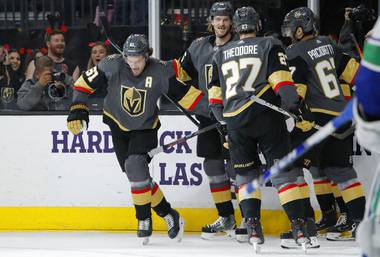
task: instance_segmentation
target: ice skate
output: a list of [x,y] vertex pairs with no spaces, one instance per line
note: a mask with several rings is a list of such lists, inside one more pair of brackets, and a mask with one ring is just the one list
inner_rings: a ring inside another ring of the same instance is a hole
[[[310,241],[306,244],[306,248],[319,248],[320,246],[317,236],[316,226],[314,220],[312,219],[308,219],[306,223],[306,234]],[[281,233],[280,237],[281,241],[281,247],[285,249],[293,249],[302,248],[302,246],[296,243],[293,237],[293,235],[292,231],[288,231],[288,232]]]
[[176,238],[178,242],[182,242],[181,241],[183,237],[184,230],[184,226],[185,222],[183,218],[181,218],[179,214],[176,210],[172,209],[170,212],[170,213],[163,217],[167,225],[168,235],[170,239],[174,239]]
[[260,244],[261,246],[264,242],[264,238],[261,224],[258,218],[248,218],[246,223],[247,227],[247,231],[249,240],[249,243],[252,244],[254,249],[255,253],[260,253],[261,249]]
[[151,218],[148,218],[144,220],[138,220],[138,226],[137,237],[141,238],[143,239],[142,243],[143,245],[147,245],[149,243],[149,239],[152,234],[152,222]]
[[226,235],[226,236],[231,238],[235,238],[235,234],[236,222],[234,216],[235,215],[231,215],[227,217],[223,217],[219,216],[219,217],[214,223],[207,225],[202,228],[202,232],[201,237],[202,239],[211,240],[221,235]]
[[307,249],[307,244],[310,243],[310,239],[307,236],[306,228],[306,224],[304,220],[302,219],[297,218],[297,219],[291,221],[291,225],[292,233],[294,239],[296,243],[296,244],[300,245],[305,253],[306,253]]
[[330,228],[327,232],[326,239],[332,241],[354,241],[356,236],[356,229],[360,221],[356,221],[350,220],[347,216],[347,214],[343,213],[345,214],[341,214],[337,223],[334,227]]
[[249,240],[247,230],[247,225],[245,219],[243,218],[241,222],[240,226],[235,229],[235,234],[237,242],[241,243],[245,243],[249,242]]
[[317,229],[317,233],[319,237],[325,237],[328,229],[334,227],[337,222],[337,212],[336,214],[335,210],[330,210],[332,211],[322,213],[322,217],[321,218],[316,224]]

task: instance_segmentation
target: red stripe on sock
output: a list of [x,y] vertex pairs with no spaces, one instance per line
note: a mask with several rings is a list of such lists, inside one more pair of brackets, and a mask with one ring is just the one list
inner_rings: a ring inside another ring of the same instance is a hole
[[152,190],[152,195],[156,193],[155,192],[158,190],[158,186],[159,185],[155,184]]
[[346,190],[350,188],[356,187],[361,185],[361,183],[360,182],[356,182],[356,183],[350,185],[343,189]]
[[216,192],[220,192],[230,190],[230,186],[224,186],[226,187],[218,188],[211,188],[211,192],[213,193]]
[[288,185],[284,187],[279,190],[278,189],[278,193],[281,193],[285,191],[289,190],[293,188],[298,187],[296,184],[292,184]]
[[330,184],[331,183],[330,180],[323,180],[321,181],[316,181],[312,182],[315,184],[313,185],[322,184]]
[[142,194],[150,191],[152,189],[148,188],[143,188],[145,189],[137,189],[131,190],[132,194]]

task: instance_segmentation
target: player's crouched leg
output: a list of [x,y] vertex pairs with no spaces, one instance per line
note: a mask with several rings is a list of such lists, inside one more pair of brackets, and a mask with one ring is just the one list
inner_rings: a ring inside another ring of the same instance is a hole
[[[261,193],[260,189],[256,189],[253,193],[249,194],[245,194],[243,190],[239,190],[239,198],[241,209],[246,221],[248,238],[249,238],[249,243],[254,245],[257,244],[264,244],[264,237],[262,227],[260,220],[261,200]],[[260,173],[258,169],[254,169],[244,172],[236,172],[238,173],[236,177],[237,186],[240,188],[244,185],[250,182],[254,179],[258,177]]]
[[234,237],[234,230],[236,226],[234,215],[234,210],[231,199],[231,191],[230,180],[226,172],[224,163],[224,159],[217,159],[205,158],[204,163],[204,170],[208,177],[211,193],[218,212],[219,217],[214,223],[205,225],[202,229],[201,237],[204,239],[211,239],[220,234],[221,233],[225,234],[230,237]]
[[[282,238],[281,246],[284,248],[292,248],[297,247],[305,243],[310,246],[312,233],[309,233],[305,212],[305,207],[303,203],[303,197],[301,193],[300,189],[297,184],[296,173],[294,169],[289,171],[280,173],[273,177],[272,182],[278,191],[280,202],[286,213],[291,223],[292,232],[290,238]],[[286,239],[294,239],[292,240],[284,240]]]
[[151,236],[152,232],[151,206],[157,214],[164,219],[167,225],[169,238],[173,239],[176,238],[180,242],[182,238],[184,229],[184,222],[177,211],[171,208],[170,204],[166,200],[162,192],[156,183],[152,181],[149,173],[148,160],[148,156],[146,155],[133,154],[129,156],[125,162],[125,167],[126,173],[131,184],[131,190],[133,202],[136,210],[136,216],[139,224],[137,233],[138,237],[147,238]]

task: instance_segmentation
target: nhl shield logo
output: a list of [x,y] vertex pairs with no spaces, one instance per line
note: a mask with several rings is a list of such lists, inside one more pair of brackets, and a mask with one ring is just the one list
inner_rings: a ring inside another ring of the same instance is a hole
[[122,86],[121,91],[121,104],[123,108],[129,115],[133,117],[138,116],[144,113],[145,109],[146,97],[146,90],[138,89],[134,87],[132,87]]
[[15,92],[14,88],[10,87],[4,87],[2,88],[1,89],[1,98],[4,103],[9,103],[13,101],[14,99],[14,90]]

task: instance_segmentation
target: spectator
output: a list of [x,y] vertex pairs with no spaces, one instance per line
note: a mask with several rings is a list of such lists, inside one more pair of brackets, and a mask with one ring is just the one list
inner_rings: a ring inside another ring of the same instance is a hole
[[73,76],[74,81],[76,81],[79,77],[80,76],[82,71],[86,71],[95,66],[104,58],[109,54],[109,50],[107,46],[104,42],[100,41],[96,41],[89,44],[91,49],[91,54],[86,67],[82,67],[77,69],[75,69]]
[[[109,54],[109,50],[107,46],[104,42],[100,41],[97,41],[93,43],[90,43],[91,50],[91,54],[87,64],[87,67],[79,69],[76,69],[73,75],[73,78],[75,82],[79,77],[81,72],[81,71],[85,71],[90,69],[95,66],[104,58]],[[100,90],[95,92],[90,97],[89,95],[89,100],[88,104],[90,109],[93,110],[102,110],[103,108],[104,97],[105,97],[107,92],[104,88]]]
[[374,10],[366,8],[364,5],[360,5],[351,9],[350,7],[345,8],[345,12],[344,17],[345,21],[340,31],[339,38],[339,43],[342,48],[348,53],[355,56],[358,60],[361,56],[361,50],[367,33],[373,25],[376,18],[373,14]]
[[73,81],[72,77],[62,72],[58,72],[54,73],[54,62],[49,56],[43,56],[36,59],[35,64],[35,73],[33,77],[25,81],[18,92],[17,104],[21,110],[68,110],[71,103],[72,95],[72,89]]
[[16,104],[17,98],[17,92],[25,80],[25,76],[22,68],[21,67],[21,59],[20,55],[17,50],[11,50],[6,57],[5,68],[9,78],[7,84],[1,88],[1,96],[0,100],[2,103],[2,109],[6,109],[13,110],[18,109]]
[[5,68],[4,63],[6,55],[6,50],[1,44],[0,46],[0,87],[6,86],[8,83],[9,77]]
[[15,48],[8,53],[6,66],[9,76],[10,82],[9,80],[9,85],[11,85],[17,91],[25,80],[25,76],[21,60],[21,57],[19,53]]
[[[48,53],[47,55],[51,58],[54,63],[54,72],[62,72],[68,75],[73,76],[74,70],[79,69],[76,64],[72,63],[71,61],[64,58],[65,46],[66,45],[65,40],[64,33],[58,30],[54,30],[46,33],[45,38],[45,42],[48,49]],[[27,69],[26,79],[32,79],[34,73],[35,67],[35,62],[31,61],[28,66]]]
[[3,98],[7,99],[9,95],[12,95],[6,88],[9,82],[9,75],[6,68],[5,67],[5,63],[4,65],[6,54],[6,50],[1,44],[0,46],[0,95],[0,109],[4,109],[5,108],[2,100]]

